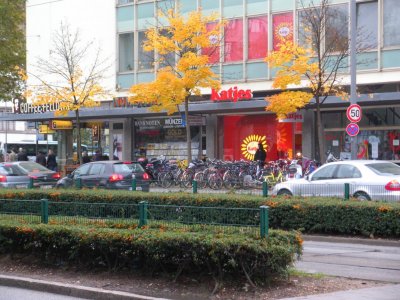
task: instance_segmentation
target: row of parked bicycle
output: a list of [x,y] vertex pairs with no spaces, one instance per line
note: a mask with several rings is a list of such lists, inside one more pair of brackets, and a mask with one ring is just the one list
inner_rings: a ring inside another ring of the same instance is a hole
[[215,159],[203,161],[201,160],[193,160],[187,168],[182,167],[179,161],[171,161],[164,158],[151,159],[150,161],[143,161],[142,164],[153,183],[164,188],[168,188],[173,186],[190,188],[195,179],[198,188],[210,188],[216,190],[225,188],[230,189],[241,189],[261,187],[264,180],[271,187],[277,183],[296,178],[302,177],[310,173],[317,168],[317,162],[304,157],[299,160],[286,160],[282,159],[265,163],[253,161],[224,161]]

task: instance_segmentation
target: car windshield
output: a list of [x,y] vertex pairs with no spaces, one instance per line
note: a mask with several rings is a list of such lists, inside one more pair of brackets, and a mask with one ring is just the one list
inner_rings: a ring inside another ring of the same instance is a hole
[[34,162],[21,162],[17,165],[26,172],[46,172],[50,171],[50,170],[39,164]]
[[131,172],[137,173],[137,172],[141,173],[139,172],[144,172],[144,170],[142,166],[138,163],[134,163],[130,164],[125,164],[130,168]]
[[19,176],[24,175],[24,174],[20,168],[19,169],[17,165],[10,165],[6,164],[0,166],[0,175],[15,176]]
[[366,164],[366,168],[367,167],[377,174],[382,176],[389,175],[400,175],[400,166],[397,165],[393,163],[372,163],[370,164]]
[[132,172],[130,168],[129,168],[127,164],[119,163],[113,165],[113,172],[116,173],[127,173]]

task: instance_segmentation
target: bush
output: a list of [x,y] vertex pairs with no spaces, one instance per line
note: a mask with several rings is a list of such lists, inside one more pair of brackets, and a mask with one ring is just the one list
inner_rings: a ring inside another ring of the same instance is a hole
[[247,279],[251,282],[261,282],[286,276],[288,269],[292,264],[296,256],[300,255],[302,241],[298,232],[271,231],[267,239],[258,239],[244,235],[216,234],[205,231],[172,230],[166,231],[158,229],[145,228],[132,230],[73,226],[45,225],[21,225],[17,223],[0,221],[0,254],[8,253],[29,255],[40,259],[48,264],[73,266],[90,269],[95,268],[118,270],[125,269],[133,272],[144,271],[154,273],[165,273],[177,276],[182,272],[186,275],[195,278],[201,275],[214,277],[217,282],[233,279]]
[[[46,198],[51,201],[74,202],[136,204],[142,201],[146,201],[150,204],[236,208],[258,208],[263,205],[269,206],[269,224],[271,228],[289,230],[293,229],[308,233],[354,235],[388,237],[400,237],[400,203],[393,203],[351,200],[347,201],[336,198],[327,198],[311,197],[307,198],[297,197],[290,198],[280,197],[266,197],[247,195],[205,194],[177,193],[147,193],[123,191],[93,190],[0,190],[0,198],[27,199],[39,199]],[[224,215],[225,219],[238,221],[238,216],[233,210],[231,215]],[[216,219],[220,217],[216,211],[208,217]],[[249,220],[254,221],[251,216],[245,216]]]

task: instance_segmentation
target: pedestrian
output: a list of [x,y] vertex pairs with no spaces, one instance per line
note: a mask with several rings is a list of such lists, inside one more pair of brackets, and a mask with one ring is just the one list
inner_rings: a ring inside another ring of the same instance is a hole
[[265,151],[261,142],[258,143],[258,148],[255,153],[254,157],[254,161],[258,161],[261,167],[263,167],[265,163],[266,157],[266,151]]
[[90,157],[88,155],[87,151],[84,151],[82,154],[82,163],[84,164],[90,162]]
[[45,154],[41,151],[39,151],[36,157],[36,163],[40,164],[45,167],[46,167],[46,159]]
[[17,155],[17,160],[20,161],[27,161],[29,160],[27,156],[26,150],[22,148],[19,148],[19,151]]
[[101,152],[98,148],[98,151],[97,149],[93,158],[93,161],[101,161],[103,159],[102,156]]
[[47,159],[47,168],[54,171],[57,171],[57,167],[56,156],[51,148],[50,150],[49,148]]
[[15,152],[18,152],[14,149],[11,149],[10,152],[9,157],[8,157],[10,162],[18,161],[17,160],[17,153]]

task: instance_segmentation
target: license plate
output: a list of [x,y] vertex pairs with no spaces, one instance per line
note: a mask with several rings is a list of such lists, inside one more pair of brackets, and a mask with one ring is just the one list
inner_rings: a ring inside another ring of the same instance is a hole
[[28,186],[29,185],[21,184],[19,185],[14,186],[18,189],[21,188],[27,188]]
[[140,186],[135,188],[137,189],[135,190],[141,191],[142,189],[142,187]]
[[50,185],[43,185],[39,187],[42,189],[49,189],[53,187]]

